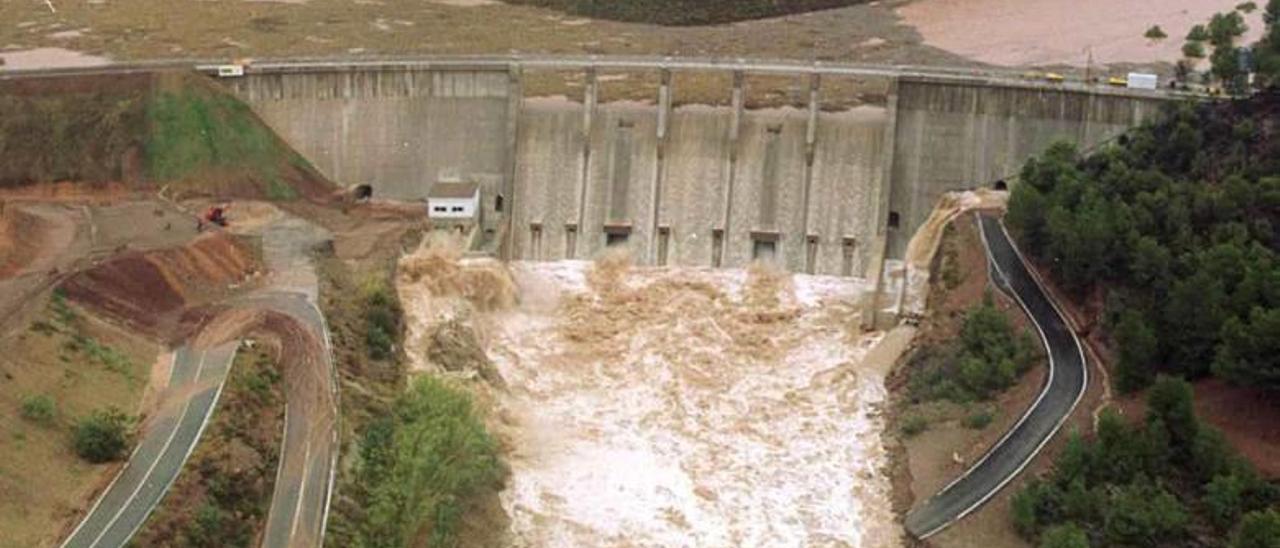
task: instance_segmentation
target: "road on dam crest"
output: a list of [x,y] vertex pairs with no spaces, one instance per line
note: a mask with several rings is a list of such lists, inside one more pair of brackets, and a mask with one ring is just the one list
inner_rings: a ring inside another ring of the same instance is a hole
[[1066,323],[1060,311],[1033,276],[998,219],[980,214],[979,219],[983,241],[995,273],[993,279],[1001,289],[1012,294],[1036,326],[1049,357],[1049,377],[1039,396],[1018,422],[973,466],[957,479],[908,514],[905,520],[906,529],[917,538],[927,538],[969,514],[988,500],[1022,471],[1059,429],[1083,396],[1088,380],[1087,366],[1079,340]]
[[156,507],[178,475],[204,429],[219,397],[239,341],[233,341],[205,349],[182,346],[174,353],[167,391],[170,395],[125,467],[63,545],[68,548],[109,547],[123,546],[141,526],[151,512]]

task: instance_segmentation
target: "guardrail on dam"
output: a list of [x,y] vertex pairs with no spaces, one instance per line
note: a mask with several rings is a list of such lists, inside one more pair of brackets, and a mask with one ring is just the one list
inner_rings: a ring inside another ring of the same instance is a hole
[[[741,267],[759,255],[771,255],[790,271],[869,276],[885,258],[901,258],[908,240],[944,191],[1011,182],[1024,161],[1057,139],[1068,139],[1087,147],[1110,138],[1156,112],[1165,95],[1127,90],[1077,87],[949,75],[924,75],[887,70],[773,63],[720,65],[706,62],[639,61],[611,62],[594,59],[560,63],[302,62],[252,65],[244,76],[223,81],[321,171],[342,184],[371,183],[378,197],[420,200],[438,180],[467,180],[481,183],[486,208],[506,221],[505,254],[514,258],[541,260],[590,257],[610,243],[627,242],[640,263]],[[745,108],[745,80],[754,72],[801,75],[801,107]],[[672,71],[716,71],[725,74],[727,105],[680,105]],[[656,93],[651,102],[600,101],[602,88],[616,83],[599,75],[605,69],[656,72]],[[889,92],[884,105],[832,108],[823,93],[834,80],[881,78]],[[573,71],[582,77],[580,98],[525,97],[522,84],[527,70]]]

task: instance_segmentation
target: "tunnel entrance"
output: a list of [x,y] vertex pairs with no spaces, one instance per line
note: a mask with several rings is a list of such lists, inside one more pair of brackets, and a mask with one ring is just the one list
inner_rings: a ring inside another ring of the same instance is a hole
[[358,184],[354,190],[354,198],[358,201],[362,201],[371,199],[373,195],[373,187],[369,184]]
[[1008,187],[1006,181],[1002,179],[996,181],[993,185],[993,189],[999,191],[1007,191]]

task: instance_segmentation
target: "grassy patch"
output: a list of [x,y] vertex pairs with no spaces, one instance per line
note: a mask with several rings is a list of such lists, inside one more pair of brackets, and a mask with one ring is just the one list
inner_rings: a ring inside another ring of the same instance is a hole
[[248,106],[234,97],[194,81],[184,81],[180,84],[162,86],[147,105],[147,115],[150,125],[145,147],[147,174],[153,181],[180,182],[212,173],[231,173],[249,177],[263,185],[262,193],[272,200],[287,200],[296,198],[297,192],[282,180],[284,167],[294,155],[252,112]]
[[510,0],[508,3],[532,5],[560,10],[579,15],[604,19],[678,26],[717,24],[806,12],[864,3],[866,0],[737,0],[730,2],[718,0]]
[[56,404],[49,396],[41,394],[42,395],[30,395],[22,399],[21,412],[23,418],[42,425],[51,425],[56,417]]
[[[0,546],[56,546],[58,533],[76,519],[92,497],[92,489],[106,481],[114,469],[108,465],[90,463],[77,455],[72,439],[76,419],[93,415],[100,410],[117,409],[128,416],[137,412],[148,368],[154,361],[158,347],[55,298],[27,328],[0,335],[0,413],[11,420],[0,420],[0,509]],[[94,341],[99,347],[112,349],[124,370],[113,371],[84,354],[67,350],[73,333]]]
[[65,339],[60,348],[60,359],[69,363],[78,359],[103,366],[110,372],[120,374],[132,384],[140,381],[134,371],[135,367],[128,355],[109,345],[105,344],[85,331],[86,322],[79,313],[69,303],[60,290],[55,290],[50,300],[48,308],[52,320],[39,320],[31,324],[28,330],[47,336],[61,335]]

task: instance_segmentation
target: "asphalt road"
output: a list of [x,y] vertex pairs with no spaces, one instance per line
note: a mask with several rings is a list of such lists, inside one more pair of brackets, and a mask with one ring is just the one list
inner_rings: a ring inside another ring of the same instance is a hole
[[982,214],[979,218],[983,240],[994,271],[1003,280],[994,280],[1001,290],[1010,291],[1033,321],[1048,352],[1050,372],[1046,383],[1037,399],[1018,422],[972,468],[908,514],[905,520],[906,529],[917,538],[927,538],[969,514],[988,500],[1017,475],[1055,434],[1082,397],[1088,381],[1087,366],[1080,343],[1042,288],[1029,272],[999,220]]
[[238,345],[237,340],[205,349],[195,349],[189,346],[180,347],[174,354],[169,382],[163,402],[152,423],[127,463],[77,528],[63,544],[66,548],[113,547],[123,546],[143,523],[165,494],[194,448],[216,404]]
[[263,233],[264,262],[273,275],[268,288],[251,296],[243,303],[255,309],[274,311],[287,318],[284,328],[293,332],[288,344],[296,344],[284,361],[287,403],[284,433],[276,478],[262,543],[265,548],[290,547],[316,547],[322,545],[339,450],[337,381],[326,322],[318,306],[318,279],[310,255],[311,248],[331,238],[328,234],[302,219],[291,217],[271,224]]
[[[227,303],[234,307],[259,311],[273,318],[268,329],[280,330],[285,343],[286,422],[275,484],[262,545],[266,547],[321,546],[331,497],[339,445],[336,376],[326,322],[317,304],[318,280],[310,258],[310,249],[329,238],[327,234],[301,219],[289,218],[269,225],[263,232],[264,261],[272,277],[263,289]],[[218,399],[239,342],[233,341],[202,350],[183,345],[175,352],[169,384],[159,411],[126,465],[63,546],[67,548],[124,546],[162,499],[196,445]]]

